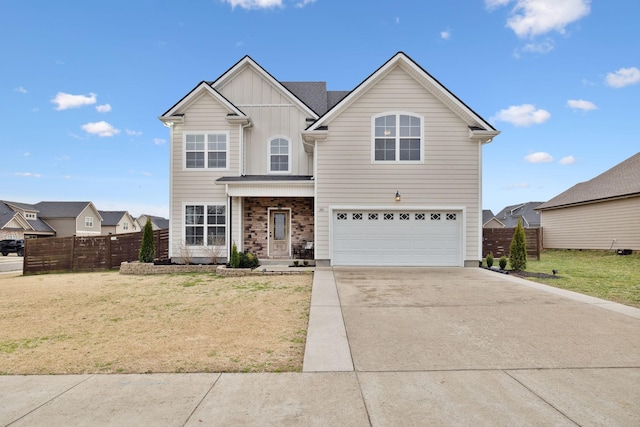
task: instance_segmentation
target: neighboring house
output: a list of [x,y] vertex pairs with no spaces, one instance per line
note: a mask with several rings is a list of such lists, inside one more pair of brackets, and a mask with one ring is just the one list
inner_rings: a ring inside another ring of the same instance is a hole
[[327,91],[325,82],[280,82],[247,55],[213,82],[201,82],[159,118],[170,130],[170,256],[178,258],[186,248],[194,260],[205,260],[210,250],[223,248],[227,256],[234,242],[240,251],[251,251],[261,259],[288,258],[311,241],[318,265],[476,266],[482,258],[481,146],[500,133],[404,53],[399,52],[351,91]]
[[0,201],[0,240],[7,239],[26,239],[40,237],[49,237],[55,235],[55,231],[47,222],[43,220],[38,209],[34,205],[5,201]]
[[102,218],[101,229],[101,235],[117,234],[130,233],[138,231],[136,222],[127,211],[104,211],[100,210],[99,213]]
[[33,205],[39,212],[40,217],[44,219],[56,232],[56,237],[100,235],[102,218],[92,202],[54,201],[44,201]]
[[503,222],[505,228],[516,228],[519,219],[522,219],[522,224],[524,228],[540,228],[540,214],[536,209],[544,202],[528,202],[506,207],[497,214],[496,217],[502,224]]
[[498,219],[497,219],[491,210],[483,210],[482,213],[483,214],[482,225],[483,228],[505,228],[505,224],[503,223]]
[[598,249],[602,250],[625,249],[640,250],[640,152],[592,179],[578,184],[539,206],[543,230],[543,248],[576,249]]
[[157,216],[147,215],[141,215],[136,219],[136,223],[139,231],[142,231],[144,228],[148,218],[151,222],[153,230],[169,229],[169,220],[165,218]]

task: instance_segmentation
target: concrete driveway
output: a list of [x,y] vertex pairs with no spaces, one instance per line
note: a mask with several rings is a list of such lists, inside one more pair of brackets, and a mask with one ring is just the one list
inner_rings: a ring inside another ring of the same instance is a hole
[[[313,358],[313,350],[305,355],[305,371],[322,370],[349,370],[348,357],[357,376],[372,425],[391,425],[400,420],[407,425],[640,425],[640,310],[480,269],[437,269],[334,268],[331,274],[335,280],[348,354],[334,354],[332,359]],[[339,325],[334,324],[324,338],[324,346],[340,347]],[[328,286],[320,300],[327,304],[314,310],[321,312],[331,310]]]

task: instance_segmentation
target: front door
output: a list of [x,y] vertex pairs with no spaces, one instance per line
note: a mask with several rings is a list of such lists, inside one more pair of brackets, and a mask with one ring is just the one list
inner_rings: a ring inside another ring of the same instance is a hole
[[290,257],[290,211],[278,209],[279,210],[271,210],[269,216],[269,257]]

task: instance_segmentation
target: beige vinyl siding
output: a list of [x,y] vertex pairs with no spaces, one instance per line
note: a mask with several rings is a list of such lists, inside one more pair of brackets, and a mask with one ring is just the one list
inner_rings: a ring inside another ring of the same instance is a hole
[[[179,256],[179,251],[184,242],[184,203],[227,205],[225,185],[216,184],[215,180],[223,176],[239,175],[239,126],[230,124],[226,120],[226,116],[229,112],[221,103],[207,92],[195,99],[180,113],[184,113],[184,123],[174,125],[172,134],[171,149],[172,178],[171,187],[171,239],[170,256]],[[227,162],[228,170],[184,169],[184,159],[183,136],[184,132],[202,132],[220,131],[229,133],[227,153]],[[208,256],[204,248],[192,247],[192,257],[204,257]]]
[[260,175],[268,173],[268,140],[277,136],[285,137],[291,140],[291,175],[312,175],[312,156],[305,152],[301,136],[301,131],[305,126],[307,114],[270,82],[266,81],[261,75],[251,68],[247,68],[223,88],[218,88],[223,95],[232,102],[252,120],[253,126],[246,131],[245,138],[245,175]]
[[[466,234],[465,260],[479,260],[479,234],[479,143],[470,142],[468,125],[400,68],[396,67],[380,81],[375,84],[346,110],[328,123],[329,131],[328,141],[318,143],[317,203],[316,230],[317,234],[316,259],[329,259],[329,207],[339,205],[357,205],[403,207],[454,207],[466,209],[466,223],[463,230]],[[371,153],[371,121],[373,116],[387,112],[405,112],[424,116],[424,164],[372,164]],[[394,200],[395,191],[400,191],[402,199],[399,203]]]
[[640,250],[640,197],[616,200],[558,209],[544,210],[541,214],[541,225],[543,229],[543,247],[547,249],[597,249],[601,250],[618,249],[627,249]]
[[[76,227],[76,233],[78,236],[87,235],[92,235],[101,234],[101,221],[98,213],[89,205],[77,216],[75,221]],[[91,227],[85,226],[85,217],[92,217],[93,223]]]

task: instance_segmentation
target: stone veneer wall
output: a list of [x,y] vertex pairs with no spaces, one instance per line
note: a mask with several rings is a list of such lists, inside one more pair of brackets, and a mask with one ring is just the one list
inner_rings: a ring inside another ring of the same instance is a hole
[[280,205],[284,208],[291,208],[291,242],[292,248],[307,241],[314,241],[314,213],[313,198],[245,198],[243,202],[244,214],[243,218],[244,232],[244,249],[248,250],[257,255],[259,259],[267,259],[268,231],[268,208],[274,208]]

